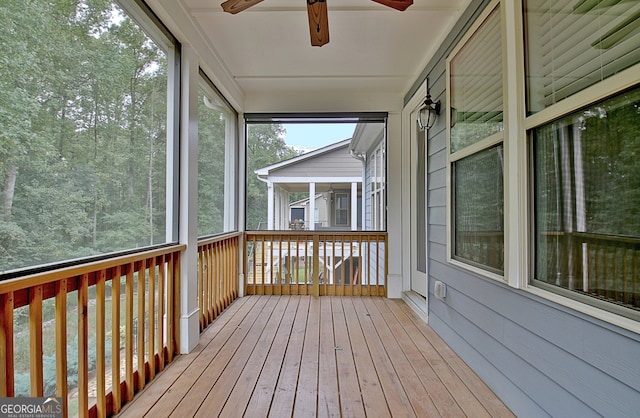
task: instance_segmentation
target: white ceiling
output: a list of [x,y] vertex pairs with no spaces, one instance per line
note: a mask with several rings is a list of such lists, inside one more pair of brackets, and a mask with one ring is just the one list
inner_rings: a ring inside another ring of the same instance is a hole
[[207,49],[228,73],[226,77],[234,82],[242,95],[240,105],[246,112],[313,111],[381,111],[400,110],[404,96],[426,65],[467,3],[467,0],[416,0],[406,11],[401,12],[367,0],[327,0],[330,43],[321,47],[312,47],[310,42],[306,4],[303,0],[266,0],[236,15],[223,12],[221,6],[222,0],[177,0],[207,45]]

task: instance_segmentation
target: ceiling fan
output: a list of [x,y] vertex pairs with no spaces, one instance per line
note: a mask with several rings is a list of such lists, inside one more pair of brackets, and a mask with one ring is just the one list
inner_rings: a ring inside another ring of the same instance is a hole
[[[311,41],[311,46],[323,46],[329,42],[329,33],[326,0],[306,0]],[[223,10],[228,13],[235,14],[247,9],[252,6],[261,2],[263,0],[227,0],[221,4]],[[377,3],[387,6],[400,11],[406,10],[409,6],[413,4],[413,0],[371,0]]]

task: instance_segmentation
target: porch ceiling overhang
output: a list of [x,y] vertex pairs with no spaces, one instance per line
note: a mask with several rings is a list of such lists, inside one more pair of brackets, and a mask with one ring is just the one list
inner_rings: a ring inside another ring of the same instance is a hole
[[[214,80],[235,106],[245,112],[336,112],[375,111],[401,109],[404,96],[414,83],[469,0],[417,0],[403,13],[368,0],[327,0],[331,38],[330,43],[320,48],[310,46],[306,6],[302,0],[266,0],[236,15],[224,13],[221,7],[222,0],[150,0],[150,4],[178,35],[198,49],[202,60],[201,65]],[[185,18],[176,18],[181,13]]]
[[[324,193],[338,191],[349,190],[351,186],[351,181],[346,181],[347,179],[343,182],[319,182],[315,183],[315,193]],[[289,192],[294,193],[309,193],[309,183],[302,183],[280,182],[282,183],[275,182],[276,186]],[[361,186],[361,179],[357,179],[359,189]]]

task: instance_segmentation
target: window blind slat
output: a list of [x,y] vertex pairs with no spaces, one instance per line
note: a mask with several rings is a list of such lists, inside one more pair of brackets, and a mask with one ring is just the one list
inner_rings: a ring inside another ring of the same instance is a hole
[[640,1],[608,0],[584,0],[577,2],[573,0],[560,0],[553,2],[538,0],[529,0],[526,5],[525,15],[527,32],[527,58],[528,112],[536,112],[635,64],[640,62],[640,17]]

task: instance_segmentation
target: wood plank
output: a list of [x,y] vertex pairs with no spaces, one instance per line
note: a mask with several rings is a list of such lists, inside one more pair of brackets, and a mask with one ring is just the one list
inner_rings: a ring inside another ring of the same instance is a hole
[[[407,333],[429,363],[447,389],[454,394],[457,402],[465,414],[476,417],[490,417],[488,412],[475,396],[467,387],[457,374],[453,372],[446,361],[433,346],[428,338],[422,333],[422,329],[427,328],[419,324],[413,322],[398,303],[389,300],[388,304],[394,314],[407,330]],[[435,340],[436,335],[434,334],[432,340]]]
[[[288,341],[291,334],[300,299],[299,297],[290,297],[286,311],[279,326],[278,331],[270,349],[268,355],[245,411],[244,415],[250,417],[267,416],[274,395],[277,382],[283,363],[286,352]],[[238,413],[228,404],[222,412],[221,416],[233,417]]]
[[346,417],[383,416],[510,416],[514,416],[437,335],[402,302],[376,297],[357,298],[293,296],[250,296],[239,299],[203,332],[200,343],[192,353],[180,356],[150,383],[132,404],[126,405],[119,417],[154,416],[283,416],[342,416]]
[[269,298],[260,297],[256,299],[248,311],[242,317],[234,318],[205,348],[197,357],[171,388],[171,391],[180,393],[180,402],[176,404],[176,399],[174,395],[163,397],[149,413],[153,416],[169,416],[169,411],[178,412],[178,415],[191,416],[198,408],[202,399],[207,395],[210,389],[216,381],[231,357],[261,312]]
[[354,323],[358,320],[364,340],[368,349],[373,368],[379,381],[383,396],[391,416],[405,416],[407,417],[416,416],[408,397],[403,388],[390,360],[371,320],[370,314],[366,311],[361,298],[351,298],[344,302],[348,302],[346,312],[353,308]]
[[421,333],[427,337],[431,342],[433,346],[454,371],[458,374],[465,384],[486,409],[492,417],[513,417],[514,415],[483,381],[469,367],[430,327],[426,326],[422,320],[404,303],[398,305],[396,300],[395,302],[410,319],[419,326]]
[[[428,398],[419,398],[409,393],[410,398],[414,403],[418,398],[421,402],[428,403],[424,407],[428,412],[429,416],[458,417],[465,416],[452,395],[443,385],[437,375],[412,341],[410,337],[402,326],[397,320],[386,304],[383,298],[374,298],[370,303],[375,304],[378,312],[372,314],[376,328],[387,345],[390,345],[389,340],[394,340],[410,364],[428,394]],[[393,353],[390,358],[396,359],[397,355]],[[399,376],[404,377],[405,373],[398,372]],[[383,321],[389,325],[384,327]],[[412,387],[406,390],[411,391]],[[435,412],[431,408],[436,408]]]
[[251,374],[255,375],[257,381],[257,374],[252,372],[260,369],[268,352],[264,347],[270,347],[274,338],[280,321],[285,311],[288,299],[276,297],[270,298],[258,318],[253,324],[247,335],[228,363],[218,380],[200,406],[195,416],[200,417],[218,416],[224,407],[234,388],[238,383],[242,384],[245,397],[246,393],[253,390],[253,386],[248,383],[251,379]]
[[340,401],[338,381],[338,373],[336,359],[336,347],[333,323],[333,316],[331,298],[324,297],[320,299],[320,329],[318,383],[318,416],[323,417],[335,417],[340,416]]
[[358,376],[349,338],[349,334],[341,298],[339,297],[331,297],[333,323],[335,339],[335,350],[337,370],[340,392],[340,401],[341,413],[343,416],[356,417],[366,417],[360,386],[359,388]]
[[[225,341],[234,329],[238,326],[255,303],[258,298],[241,298],[234,302],[233,306],[235,309],[226,311],[220,316],[213,323],[201,336],[199,343],[191,353],[181,355],[172,361],[150,386],[140,393],[134,402],[126,405],[119,417],[126,418],[135,418],[146,415],[152,416],[163,411],[165,416],[172,411],[178,401],[190,387],[189,381],[194,380],[193,371],[195,367],[201,366],[213,349],[207,350],[210,344],[215,344],[216,337]],[[195,361],[199,363],[194,366]]]
[[202,401],[211,393],[212,389],[225,370],[230,364],[234,355],[246,338],[253,338],[252,333],[255,333],[258,327],[263,327],[266,322],[264,318],[265,309],[273,309],[275,303],[273,298],[264,297],[259,299],[250,312],[236,328],[221,348],[213,356],[207,356],[209,361],[205,367],[199,368],[192,372],[200,374],[180,402],[169,416],[179,417],[190,416],[194,416],[200,407]]
[[351,298],[341,298],[343,310],[346,321],[353,359],[356,367],[359,385],[359,389],[362,396],[365,411],[367,416],[375,416],[380,417],[387,416],[391,416],[381,385],[375,370],[375,365],[370,355],[363,332],[357,317]]
[[[293,412],[293,417],[305,417],[316,416],[318,397],[319,352],[320,330],[320,302],[319,298],[314,296],[310,300],[309,312],[304,340],[301,364],[298,379],[298,384]],[[314,265],[314,280],[317,280],[317,266]]]
[[[218,417],[237,417],[241,412],[245,416],[260,416],[253,414],[246,414],[245,411],[250,401],[249,392],[255,393],[259,389],[258,382],[268,364],[267,360],[278,346],[277,340],[284,335],[288,338],[290,332],[298,302],[288,297],[279,298],[279,303],[271,318],[268,326],[258,342],[246,366],[243,370]],[[277,366],[276,372],[273,377],[273,383],[269,385],[273,390],[282,362],[281,356]],[[262,416],[266,416],[270,405],[273,391],[265,401],[266,409]],[[280,344],[286,346],[286,340]]]
[[285,357],[274,395],[270,411],[269,416],[276,417],[291,416],[293,409],[297,387],[297,383],[307,322],[309,310],[310,300],[310,296],[301,296],[300,301],[288,343],[286,347]]

